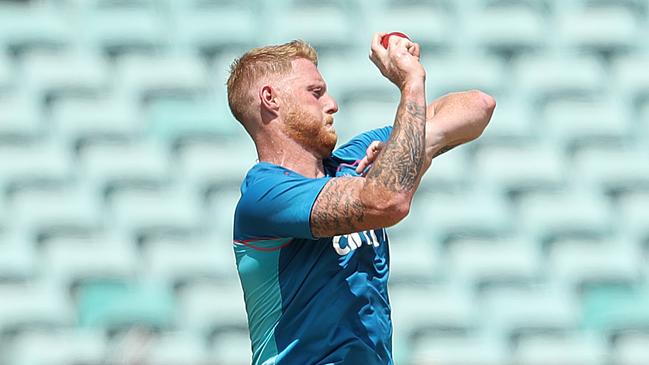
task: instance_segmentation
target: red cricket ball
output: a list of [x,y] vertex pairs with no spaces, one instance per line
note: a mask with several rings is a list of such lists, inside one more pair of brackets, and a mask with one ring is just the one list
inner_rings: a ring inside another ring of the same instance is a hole
[[391,36],[397,36],[408,39],[410,40],[410,39],[406,34],[399,32],[391,32],[389,33],[384,35],[381,39],[381,43],[383,46],[383,47],[387,49],[388,47],[388,41]]

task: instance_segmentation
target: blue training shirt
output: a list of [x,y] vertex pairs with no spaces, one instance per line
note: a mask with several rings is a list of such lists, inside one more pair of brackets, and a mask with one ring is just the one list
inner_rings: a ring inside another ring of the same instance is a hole
[[390,126],[361,134],[336,150],[324,162],[326,178],[309,178],[277,165],[261,162],[251,168],[240,187],[242,195],[235,211],[234,226],[234,248],[239,276],[243,287],[253,352],[252,365],[281,365],[342,364],[357,365],[392,364],[391,323],[387,284],[389,269],[388,241],[385,229],[380,229],[327,238],[314,239],[310,227],[310,213],[318,195],[326,183],[334,176],[358,176],[355,171],[357,162],[364,157],[369,144],[375,140],[386,141],[393,128]]

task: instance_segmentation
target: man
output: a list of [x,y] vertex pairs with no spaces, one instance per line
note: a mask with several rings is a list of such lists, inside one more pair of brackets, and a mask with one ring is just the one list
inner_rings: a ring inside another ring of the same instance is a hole
[[449,95],[426,107],[424,90],[425,72],[419,60],[419,46],[407,39],[391,36],[387,50],[379,42],[384,33],[376,33],[372,40],[370,57],[382,74],[399,88],[401,96],[393,126],[374,130],[356,137],[332,153],[337,141],[332,117],[338,108],[318,70],[316,53],[308,44],[299,41],[251,50],[233,63],[228,81],[228,100],[234,116],[240,121],[255,143],[260,161],[247,174],[241,188],[242,195],[236,209],[234,223],[234,247],[240,279],[243,286],[253,350],[253,364],[392,364],[390,309],[387,290],[389,266],[388,242],[385,228],[394,225],[406,216],[421,178],[434,156],[460,144],[478,137],[486,126],[495,105],[492,98],[479,92]]

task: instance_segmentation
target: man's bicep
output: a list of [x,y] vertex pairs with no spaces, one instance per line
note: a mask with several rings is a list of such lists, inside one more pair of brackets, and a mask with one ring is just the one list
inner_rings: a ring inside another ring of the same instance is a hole
[[341,177],[329,180],[320,193],[315,202],[310,216],[311,230],[314,237],[328,237],[384,227],[389,225],[389,219],[379,210],[364,203],[361,196],[365,178],[361,177]]

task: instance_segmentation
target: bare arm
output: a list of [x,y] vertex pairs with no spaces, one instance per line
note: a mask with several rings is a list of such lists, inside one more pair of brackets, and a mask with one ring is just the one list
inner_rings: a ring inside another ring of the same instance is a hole
[[381,34],[376,34],[373,41],[371,57],[381,72],[401,89],[401,99],[397,112],[392,133],[378,157],[372,170],[366,177],[348,177],[331,179],[325,186],[316,201],[311,213],[311,227],[313,235],[317,237],[324,237],[390,226],[395,224],[407,215],[412,198],[422,174],[426,156],[426,111],[424,85],[425,73],[418,59],[418,47],[414,48],[412,42],[396,37],[390,37],[390,46],[386,52],[379,43]]

